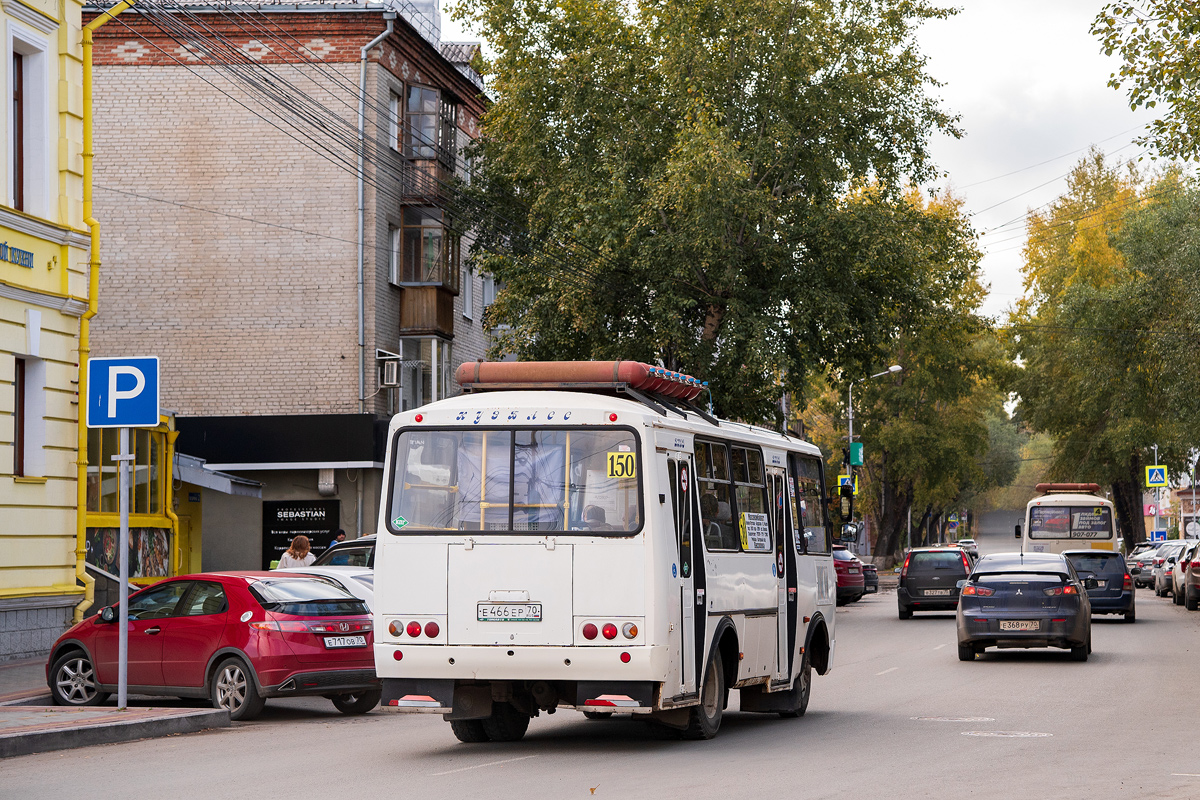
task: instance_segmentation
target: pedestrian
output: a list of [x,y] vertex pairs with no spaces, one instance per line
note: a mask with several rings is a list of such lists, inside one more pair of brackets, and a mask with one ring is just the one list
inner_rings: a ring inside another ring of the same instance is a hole
[[294,537],[289,548],[279,559],[277,569],[285,569],[293,567],[308,567],[315,559],[315,555],[311,552],[309,539],[304,534]]
[[332,544],[338,544],[344,542],[346,539],[346,534],[343,529],[339,529],[333,540]]

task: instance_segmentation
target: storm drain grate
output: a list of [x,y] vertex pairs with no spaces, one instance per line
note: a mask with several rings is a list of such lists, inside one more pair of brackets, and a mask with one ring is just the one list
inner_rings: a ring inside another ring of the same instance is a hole
[[969,736],[999,738],[1039,738],[1050,737],[1054,734],[1041,732],[1015,731],[964,731],[961,735]]
[[983,717],[959,717],[937,716],[922,716],[910,718],[913,720],[920,721],[951,722],[959,723],[964,722],[986,722],[995,721],[995,718]]

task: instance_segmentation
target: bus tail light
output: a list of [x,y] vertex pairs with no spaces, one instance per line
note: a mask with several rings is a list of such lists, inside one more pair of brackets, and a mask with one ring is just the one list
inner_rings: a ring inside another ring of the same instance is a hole
[[422,631],[422,626],[416,620],[408,623],[406,630],[409,636],[414,638],[419,637]]
[[622,626],[622,634],[628,639],[635,639],[638,633],[638,628],[634,623],[628,622]]
[[425,635],[430,638],[436,638],[440,632],[440,628],[436,622],[430,621],[424,627]]
[[404,631],[404,626],[402,622],[393,620],[389,623],[388,630],[393,637],[399,637],[403,635]]
[[605,623],[602,629],[602,633],[605,639],[612,640],[617,636],[617,629],[615,625],[611,623]]
[[594,640],[599,632],[593,623],[586,623],[582,629],[582,633],[585,639],[590,640]]
[[620,659],[622,663],[626,663],[626,664],[630,663],[631,659],[630,653],[626,652],[622,652],[620,655]]

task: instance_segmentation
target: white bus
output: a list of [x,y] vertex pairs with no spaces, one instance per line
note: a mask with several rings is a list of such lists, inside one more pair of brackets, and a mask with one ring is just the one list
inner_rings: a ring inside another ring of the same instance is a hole
[[619,713],[644,715],[691,738],[710,738],[717,733],[730,689],[739,689],[741,710],[801,716],[808,705],[812,670],[826,675],[833,663],[836,587],[821,454],[811,443],[760,428],[715,420],[691,403],[701,384],[636,362],[465,363],[457,376],[466,393],[397,415],[391,422],[375,563],[375,657],[386,709],[443,714],[460,741],[517,741],[538,713],[575,708],[593,719]]
[[1028,502],[1023,523],[1016,526],[1014,535],[1021,540],[1021,551],[1056,553],[1077,549],[1118,550],[1114,522],[1114,503],[1099,495],[1100,485],[1092,483],[1040,483],[1034,488],[1041,494]]

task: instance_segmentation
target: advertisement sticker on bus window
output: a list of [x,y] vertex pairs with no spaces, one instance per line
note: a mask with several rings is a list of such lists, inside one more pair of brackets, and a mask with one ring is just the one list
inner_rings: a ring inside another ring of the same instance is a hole
[[748,552],[769,552],[771,548],[768,515],[763,513],[743,512],[740,516],[739,525],[742,549]]
[[625,479],[636,477],[636,455],[631,452],[607,452],[607,478]]
[[794,479],[790,474],[788,477],[788,481],[789,497],[795,497],[796,495]]
[[393,527],[399,529],[405,527],[409,522],[402,516],[397,516],[393,521]]

